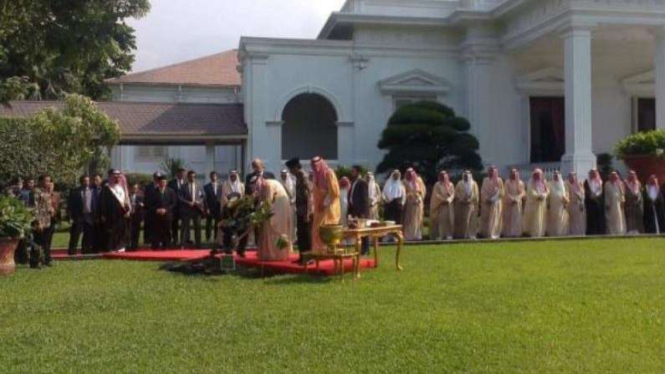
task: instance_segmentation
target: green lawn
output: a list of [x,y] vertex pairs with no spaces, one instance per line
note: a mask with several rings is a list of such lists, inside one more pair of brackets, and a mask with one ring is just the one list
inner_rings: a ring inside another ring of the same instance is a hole
[[407,247],[403,257],[405,270],[399,274],[393,269],[394,249],[383,249],[381,269],[364,273],[360,282],[345,282],[296,276],[284,276],[264,279],[238,276],[192,277],[160,271],[157,264],[108,261],[65,262],[39,272],[23,268],[13,277],[0,281],[0,371],[6,373],[65,372],[124,373],[147,372],[276,373],[280,372],[389,373],[439,372],[562,373],[661,373],[665,364],[665,239],[634,239],[417,247]]

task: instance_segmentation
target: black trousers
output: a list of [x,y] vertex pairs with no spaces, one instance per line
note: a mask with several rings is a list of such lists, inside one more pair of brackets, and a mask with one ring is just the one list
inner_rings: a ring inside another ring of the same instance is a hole
[[218,234],[218,230],[217,228],[219,224],[221,214],[218,212],[211,212],[206,217],[205,233],[206,241],[210,241],[211,237],[217,239]]
[[51,246],[53,237],[55,230],[55,226],[53,223],[50,227],[38,232],[34,232],[34,239],[35,243],[39,245],[42,249],[43,255],[43,260],[44,264],[49,265],[51,262]]
[[97,220],[93,225],[93,246],[92,253],[108,252],[108,236],[103,223]]
[[201,215],[198,213],[189,213],[182,216],[182,223],[181,246],[183,247],[190,242],[191,229],[194,229],[195,244],[196,248],[201,248]]
[[296,229],[297,242],[298,248],[300,253],[308,252],[311,251],[311,223],[307,216],[301,215],[296,215]]
[[171,222],[172,221],[156,217],[152,217],[150,225],[152,231],[149,233],[152,249],[167,249],[171,244],[171,237],[170,233],[171,229]]
[[68,255],[76,255],[79,242],[81,235],[83,236],[82,241],[82,254],[87,254],[92,253],[92,249],[94,244],[94,236],[95,228],[92,219],[87,220],[82,218],[73,221],[70,230],[70,238],[68,248]]
[[[134,250],[138,249],[141,230],[141,224],[144,219],[140,216],[131,216],[130,227],[130,241],[129,250]],[[145,239],[145,233],[144,235],[144,241]]]
[[170,232],[171,239],[173,243],[179,243],[178,238],[180,227],[180,220],[181,216],[180,216],[179,212],[174,212],[173,219],[171,223],[171,234]]

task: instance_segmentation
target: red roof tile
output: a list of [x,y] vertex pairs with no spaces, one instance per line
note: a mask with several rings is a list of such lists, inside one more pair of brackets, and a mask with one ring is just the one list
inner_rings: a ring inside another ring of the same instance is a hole
[[241,77],[237,70],[238,62],[238,54],[236,49],[228,51],[192,60],[142,72],[133,73],[117,78],[107,80],[107,84],[132,84],[175,85],[210,86],[241,86]]
[[[243,104],[232,104],[144,103],[122,102],[99,102],[97,106],[112,118],[118,121],[123,136],[141,136],[148,137],[152,135],[158,136],[181,135],[190,137],[231,136],[243,136],[247,134],[247,128],[244,122]],[[48,107],[60,107],[63,103],[52,101],[11,101],[11,109],[0,105],[0,117],[24,117],[32,115]]]

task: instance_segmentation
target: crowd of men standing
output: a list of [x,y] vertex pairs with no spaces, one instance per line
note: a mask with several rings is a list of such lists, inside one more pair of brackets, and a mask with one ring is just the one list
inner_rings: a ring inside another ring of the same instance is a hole
[[[475,182],[471,172],[465,172],[455,185],[446,171],[440,172],[437,183],[429,190],[414,169],[407,169],[404,176],[397,169],[391,173],[382,188],[371,173],[363,175],[361,167],[353,165],[350,176],[338,179],[322,158],[311,160],[312,172],[307,174],[297,158],[289,161],[278,177],[265,170],[259,159],[252,161],[252,169],[243,182],[237,171],[231,171],[227,179],[222,182],[216,172],[210,173],[208,184],[199,184],[195,171],[179,169],[170,181],[162,173],[154,173],[152,183],[128,186],[124,175],[118,170],[110,170],[105,179],[99,174],[81,177],[78,186],[70,191],[65,205],[70,224],[69,255],[77,255],[80,242],[82,254],[112,251],[137,250],[143,230],[143,241],[154,249],[179,248],[202,248],[202,231],[207,241],[215,240],[220,244],[218,226],[230,198],[252,194],[259,200],[268,193],[273,202],[283,195],[285,208],[284,221],[275,223],[291,243],[297,243],[301,253],[323,247],[316,228],[326,224],[347,224],[349,218],[383,219],[403,225],[406,240],[422,241],[425,222],[425,203],[429,196],[430,240],[517,237],[655,233],[665,233],[665,187],[652,175],[644,186],[632,170],[624,181],[617,172],[611,173],[608,181],[602,181],[598,170],[592,170],[583,184],[573,172],[566,180],[557,171],[548,182],[540,169],[536,169],[527,183],[522,182],[518,170],[513,170],[504,182],[495,167],[490,167],[481,185]],[[60,210],[61,196],[55,189],[50,176],[42,175],[36,183],[30,177],[11,193],[35,210],[34,241],[43,251],[43,263],[49,266],[51,244],[56,225],[61,221]],[[241,255],[247,245],[247,236],[240,243]],[[17,260],[25,261],[20,247]],[[367,252],[369,243],[363,243],[363,252]]]

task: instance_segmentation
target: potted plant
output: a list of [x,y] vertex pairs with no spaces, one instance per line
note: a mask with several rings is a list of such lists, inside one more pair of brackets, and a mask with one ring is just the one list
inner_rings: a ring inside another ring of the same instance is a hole
[[646,181],[650,175],[656,175],[661,180],[665,180],[665,130],[653,130],[655,131],[643,132],[634,134],[622,140],[616,147],[616,153],[618,158],[624,161],[628,167],[636,172],[641,180]]
[[28,232],[34,217],[32,211],[25,207],[22,202],[12,197],[6,196],[0,196],[0,276],[4,276],[14,274],[16,267],[14,260],[14,253],[20,239],[24,237]]

